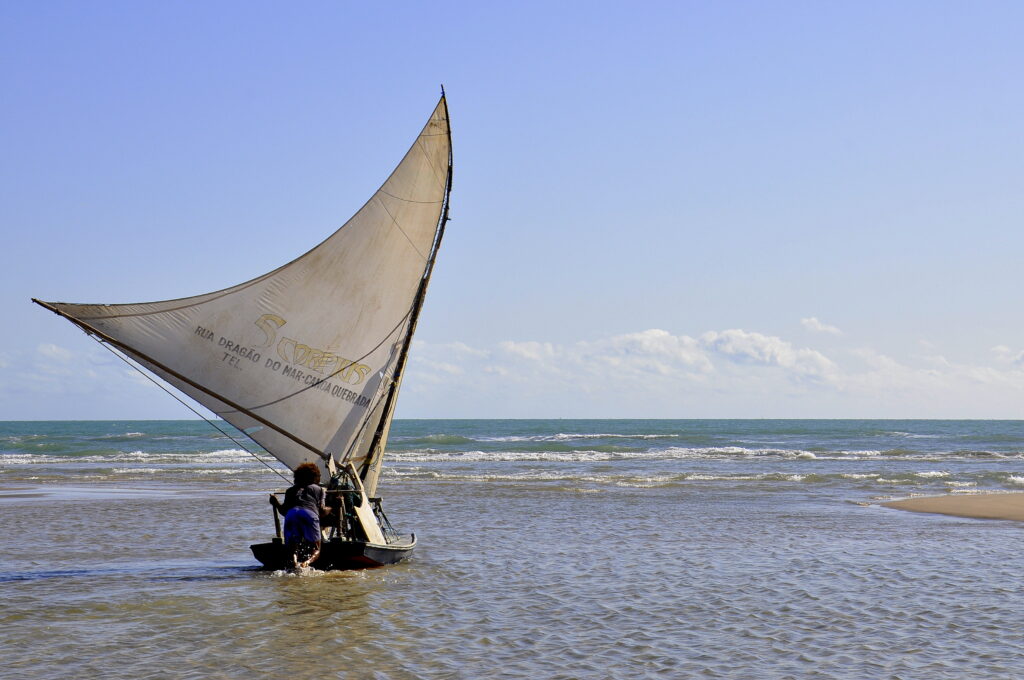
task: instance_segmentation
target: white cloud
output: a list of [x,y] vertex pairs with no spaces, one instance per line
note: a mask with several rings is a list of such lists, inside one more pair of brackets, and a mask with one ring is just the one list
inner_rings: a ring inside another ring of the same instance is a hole
[[783,338],[741,329],[709,331],[698,336],[676,335],[662,329],[647,330],[569,343],[531,340],[507,341],[476,348],[460,343],[417,343],[410,361],[410,372],[404,384],[403,416],[444,415],[475,417],[1019,417],[1024,416],[1024,364],[1019,353],[1000,346],[978,361],[965,361],[933,351],[923,356],[897,357],[870,347],[831,349],[828,355],[812,347],[800,347]]
[[836,368],[834,363],[818,351],[810,349],[796,349],[789,343],[777,337],[735,329],[718,332],[710,331],[701,336],[702,344],[709,349],[736,361],[773,366],[791,370],[800,375],[823,378],[834,372]]
[[1013,368],[1007,370],[980,364],[959,362],[940,355],[930,355],[919,358],[920,365],[912,365],[868,348],[859,348],[849,353],[860,361],[860,366],[849,366],[832,382],[841,391],[895,404],[901,404],[924,410],[924,417],[936,417],[929,414],[927,409],[956,403],[959,415],[972,411],[980,405],[1006,407],[1019,402],[1024,395],[1024,370]]
[[[452,354],[466,356],[484,357],[488,355],[487,351],[471,347],[465,343],[456,340],[456,342],[434,345],[430,346],[436,348],[441,348]],[[428,345],[420,340],[413,340],[413,351]]]
[[[1024,351],[1001,344],[973,359],[927,347],[923,353],[894,353],[871,347],[830,347],[827,353],[812,346],[797,346],[787,339],[744,329],[711,330],[694,336],[653,329],[570,342],[513,339],[475,347],[465,342],[415,342],[404,384],[399,417],[1024,417]],[[143,378],[98,347],[75,351],[48,343],[0,356],[0,406],[14,414],[13,406],[32,403],[39,414],[57,413],[55,405],[104,404],[112,418],[146,400],[178,408]]]
[[991,351],[999,361],[1014,364],[1018,364],[1024,366],[1024,350],[1016,352],[1004,345],[997,345],[999,346],[993,347]]
[[801,323],[805,328],[814,332],[818,332],[836,335],[840,335],[841,331],[837,327],[825,324],[818,320],[817,317],[801,318]]
[[539,361],[553,357],[555,353],[554,347],[551,343],[530,341],[524,342],[503,341],[499,343],[498,347],[503,351],[516,356],[535,361]]
[[474,348],[458,343],[417,343],[411,356],[409,373],[403,384],[408,400],[422,394],[425,404],[462,404],[455,412],[474,413],[479,406],[507,402],[509,406],[499,411],[507,417],[537,417],[579,409],[582,415],[605,415],[627,417],[666,415],[666,409],[677,409],[680,417],[704,406],[709,389],[723,399],[734,393],[756,395],[757,401],[769,401],[774,394],[800,389],[800,385],[829,381],[837,369],[833,362],[815,349],[795,347],[780,338],[737,329],[706,333],[697,338],[687,335],[675,335],[661,328],[563,344],[543,341],[502,341],[489,348]]
[[46,343],[4,353],[0,366],[0,410],[10,418],[80,419],[85,418],[162,418],[187,417],[191,415],[138,372],[130,368],[105,349],[94,343],[83,343],[81,348]]
[[72,352],[55,344],[48,343],[37,346],[37,352],[45,358],[51,360],[58,361],[62,363],[69,363],[73,357]]
[[127,370],[105,351],[96,346],[84,350],[73,350],[51,343],[46,343],[37,346],[34,350],[26,350],[18,353],[0,367],[3,372],[1,382],[4,386],[4,396],[8,398],[20,399],[27,395],[48,395],[56,399],[71,396],[82,397],[93,394],[105,394],[111,391],[124,390],[127,382],[136,382],[144,379],[135,371]]
[[577,343],[572,351],[590,362],[605,362],[620,368],[627,368],[634,371],[652,372],[662,375],[670,375],[678,373],[705,373],[713,370],[712,363],[698,341],[688,336],[674,336],[666,331],[658,329],[652,329],[645,331],[621,335],[596,341]]

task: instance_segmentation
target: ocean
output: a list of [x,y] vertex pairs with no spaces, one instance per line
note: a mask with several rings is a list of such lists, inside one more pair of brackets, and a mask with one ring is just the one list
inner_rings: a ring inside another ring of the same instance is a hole
[[902,512],[878,506],[881,501],[914,495],[1024,490],[1024,421],[773,420],[403,420],[395,423],[379,491],[395,528],[416,533],[420,545],[407,563],[372,570],[296,575],[258,570],[248,546],[274,535],[268,492],[287,487],[282,466],[262,463],[202,421],[0,422],[0,594],[0,676],[29,678],[705,678],[1024,678],[1024,524]]

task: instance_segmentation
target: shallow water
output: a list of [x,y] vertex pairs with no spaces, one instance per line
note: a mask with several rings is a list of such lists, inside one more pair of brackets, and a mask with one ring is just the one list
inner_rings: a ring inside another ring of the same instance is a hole
[[273,533],[267,491],[284,486],[279,478],[202,423],[9,423],[0,425],[0,509],[6,528],[0,553],[0,654],[11,677],[195,678],[280,677],[296,678],[620,678],[624,677],[817,678],[984,678],[1024,676],[1024,653],[1019,628],[1024,606],[1022,524],[913,514],[880,508],[877,500],[915,493],[1024,489],[1024,423],[913,421],[399,421],[394,429],[389,468],[380,488],[389,515],[400,528],[416,531],[420,543],[410,562],[376,570],[301,576],[258,571],[247,546]]

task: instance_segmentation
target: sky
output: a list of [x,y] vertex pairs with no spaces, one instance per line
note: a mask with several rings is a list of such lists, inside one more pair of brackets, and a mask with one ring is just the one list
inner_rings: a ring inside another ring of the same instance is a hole
[[220,289],[271,270],[314,246],[358,209],[398,163],[446,87],[455,153],[451,217],[402,387],[398,418],[1024,418],[1024,315],[1021,311],[1024,196],[1023,4],[1015,2],[591,2],[0,3],[0,214],[4,332],[0,341],[0,420],[188,418],[191,413],[72,326],[28,299],[110,303],[170,299]]

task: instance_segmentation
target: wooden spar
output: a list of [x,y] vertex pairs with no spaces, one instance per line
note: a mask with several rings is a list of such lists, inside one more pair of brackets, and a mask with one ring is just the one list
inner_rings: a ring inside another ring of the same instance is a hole
[[399,390],[412,339],[425,298],[426,292],[446,226],[448,220],[453,171],[453,158],[451,140],[451,128],[446,98],[442,85],[442,100],[444,107],[448,144],[448,165],[443,208],[439,221],[436,235],[424,275],[414,300],[409,326],[404,345],[395,370],[382,414],[370,445],[367,450],[367,457],[360,470],[360,479],[365,480],[371,469],[379,460]]
[[279,513],[276,505],[272,505],[275,529],[275,542],[283,543],[283,536]]

